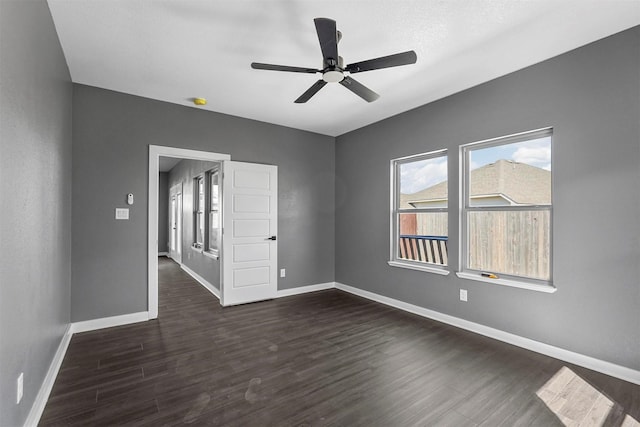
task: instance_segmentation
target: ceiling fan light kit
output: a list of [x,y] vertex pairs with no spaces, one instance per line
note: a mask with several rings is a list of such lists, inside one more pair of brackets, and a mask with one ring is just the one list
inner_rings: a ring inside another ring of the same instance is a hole
[[338,83],[368,102],[372,102],[379,98],[378,94],[355,80],[350,75],[355,73],[412,64],[418,60],[415,51],[409,51],[359,62],[343,66],[343,58],[339,56],[337,47],[342,35],[336,28],[336,21],[326,18],[315,18],[314,21],[323,57],[323,69],[317,69],[269,64],[253,62],[250,66],[254,69],[315,74],[321,72],[322,78],[316,82],[295,101],[295,103],[305,103],[328,83]]

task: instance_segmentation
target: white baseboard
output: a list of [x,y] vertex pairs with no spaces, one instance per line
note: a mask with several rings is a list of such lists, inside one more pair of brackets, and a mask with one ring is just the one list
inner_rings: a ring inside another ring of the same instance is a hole
[[336,282],[335,287],[340,290],[415,314],[444,323],[520,347],[612,376],[632,383],[640,385],[640,371],[635,370],[609,362],[560,348],[476,323],[445,314],[381,295]]
[[68,325],[58,347],[43,381],[25,422],[24,427],[33,427],[37,426],[39,422],[47,402],[67,350],[73,333],[71,330],[71,325]]
[[122,315],[96,319],[89,320],[85,321],[75,322],[70,325],[72,333],[77,333],[90,331],[112,327],[125,325],[149,320],[149,313],[145,311],[146,312],[141,312]]
[[289,289],[278,290],[276,298],[291,296],[311,292],[335,288],[335,282],[328,282],[319,284],[303,286]]
[[208,291],[220,300],[220,291],[214,286],[209,282],[185,265],[180,263],[180,267],[188,274],[198,282]]

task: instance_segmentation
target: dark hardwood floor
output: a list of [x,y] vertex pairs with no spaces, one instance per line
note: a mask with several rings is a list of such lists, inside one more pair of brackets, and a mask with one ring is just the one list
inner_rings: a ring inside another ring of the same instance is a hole
[[159,260],[159,320],[74,335],[41,420],[43,426],[73,425],[90,426],[138,425],[301,426],[465,426],[632,425],[640,419],[640,387],[519,348],[347,294],[335,289],[235,307],[221,308],[217,300],[166,257]]

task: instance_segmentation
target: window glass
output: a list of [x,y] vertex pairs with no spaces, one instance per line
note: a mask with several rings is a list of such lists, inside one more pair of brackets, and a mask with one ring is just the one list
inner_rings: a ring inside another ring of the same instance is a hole
[[550,214],[550,210],[536,210],[534,211],[473,211],[468,213],[469,229],[469,268],[471,269],[531,278],[548,281],[550,277]]
[[208,250],[213,251],[217,251],[218,249],[219,219],[219,171],[214,171],[209,174],[210,179],[209,196],[209,210],[208,215],[209,225],[208,246]]
[[551,136],[545,136],[540,138],[514,143],[475,149],[469,151],[469,180],[468,205],[473,206],[538,205],[551,205]]
[[500,275],[509,279],[551,282],[552,180],[551,145],[552,141],[551,129],[496,140],[486,143],[479,143],[463,146],[463,153],[466,157],[464,170],[465,186],[464,193],[462,246],[465,252],[463,270]]
[[447,156],[441,151],[394,160],[394,196],[392,250],[391,260],[425,265],[446,266],[448,258],[447,250],[448,230],[448,212]]
[[205,202],[204,177],[199,177],[195,179],[195,189],[196,187],[195,198],[195,243],[197,247],[201,248],[204,242],[205,228],[204,208]]

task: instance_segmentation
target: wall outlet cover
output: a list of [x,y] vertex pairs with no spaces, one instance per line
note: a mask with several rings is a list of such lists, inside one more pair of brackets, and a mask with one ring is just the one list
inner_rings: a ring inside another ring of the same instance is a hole
[[467,290],[463,289],[460,289],[460,300],[466,302],[468,299]]

